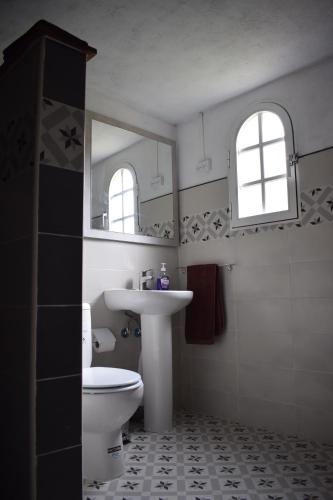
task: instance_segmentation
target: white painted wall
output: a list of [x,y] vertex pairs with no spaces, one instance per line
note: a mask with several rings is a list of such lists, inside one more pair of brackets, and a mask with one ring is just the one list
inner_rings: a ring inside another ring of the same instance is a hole
[[332,95],[333,73],[333,57],[316,65],[291,74],[229,101],[220,104],[205,112],[204,117],[205,127],[206,149],[207,156],[212,159],[213,168],[210,173],[196,172],[196,165],[202,158],[201,117],[197,116],[187,123],[180,124],[177,128],[178,143],[179,183],[180,189],[227,176],[227,158],[231,143],[231,130],[239,123],[239,118],[247,107],[256,102],[267,100],[279,103],[287,109],[291,116],[295,130],[296,150],[299,154],[304,154],[333,145],[332,123],[333,119],[333,102]]

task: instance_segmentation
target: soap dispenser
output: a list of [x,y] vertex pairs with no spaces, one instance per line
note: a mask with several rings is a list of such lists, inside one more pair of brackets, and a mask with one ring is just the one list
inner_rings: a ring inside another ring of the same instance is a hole
[[166,263],[161,263],[161,269],[157,279],[157,287],[156,285],[157,290],[167,290],[169,289],[170,281],[168,274],[167,276]]

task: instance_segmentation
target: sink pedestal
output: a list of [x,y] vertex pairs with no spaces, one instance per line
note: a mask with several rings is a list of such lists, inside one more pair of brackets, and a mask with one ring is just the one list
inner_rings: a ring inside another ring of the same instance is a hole
[[144,427],[146,431],[162,433],[172,430],[173,399],[172,380],[172,340],[171,315],[155,315],[141,314],[142,344],[142,356],[144,391]]
[[172,338],[171,315],[179,311],[188,305],[193,297],[193,292],[186,290],[169,290],[165,291],[147,290],[109,289],[104,291],[105,304],[111,310],[117,311],[122,310],[131,310],[141,316],[142,344],[142,364],[144,387],[144,426],[146,431],[161,433],[172,430],[173,399],[172,392]]

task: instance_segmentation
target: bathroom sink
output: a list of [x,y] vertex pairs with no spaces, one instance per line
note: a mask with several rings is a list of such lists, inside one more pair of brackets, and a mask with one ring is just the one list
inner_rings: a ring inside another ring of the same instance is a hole
[[115,311],[120,310],[130,310],[138,314],[155,315],[170,315],[175,313],[185,307],[191,302],[193,295],[193,291],[175,290],[169,290],[165,291],[153,290],[123,289],[117,289],[115,288],[104,291],[104,298],[106,306],[111,310]]
[[141,338],[143,379],[144,385],[144,427],[146,431],[162,433],[171,431],[173,426],[172,363],[172,326],[171,315],[185,307],[190,303],[193,297],[193,291],[167,290],[157,290],[117,289],[104,290],[104,298],[106,306],[112,311],[130,310],[140,315],[142,336]]

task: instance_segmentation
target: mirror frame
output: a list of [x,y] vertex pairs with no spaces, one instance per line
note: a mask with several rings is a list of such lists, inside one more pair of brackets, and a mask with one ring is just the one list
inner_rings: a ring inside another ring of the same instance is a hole
[[[175,247],[179,245],[179,223],[178,200],[177,170],[176,167],[176,142],[172,140],[151,132],[118,120],[93,112],[86,110],[85,115],[85,149],[84,172],[84,188],[83,237],[88,238],[135,243],[163,246],[171,246]],[[137,234],[120,233],[112,231],[105,231],[91,228],[91,144],[92,120],[100,121],[104,123],[136,133],[144,137],[170,145],[172,148],[172,174],[174,233],[174,238],[161,238]]]

